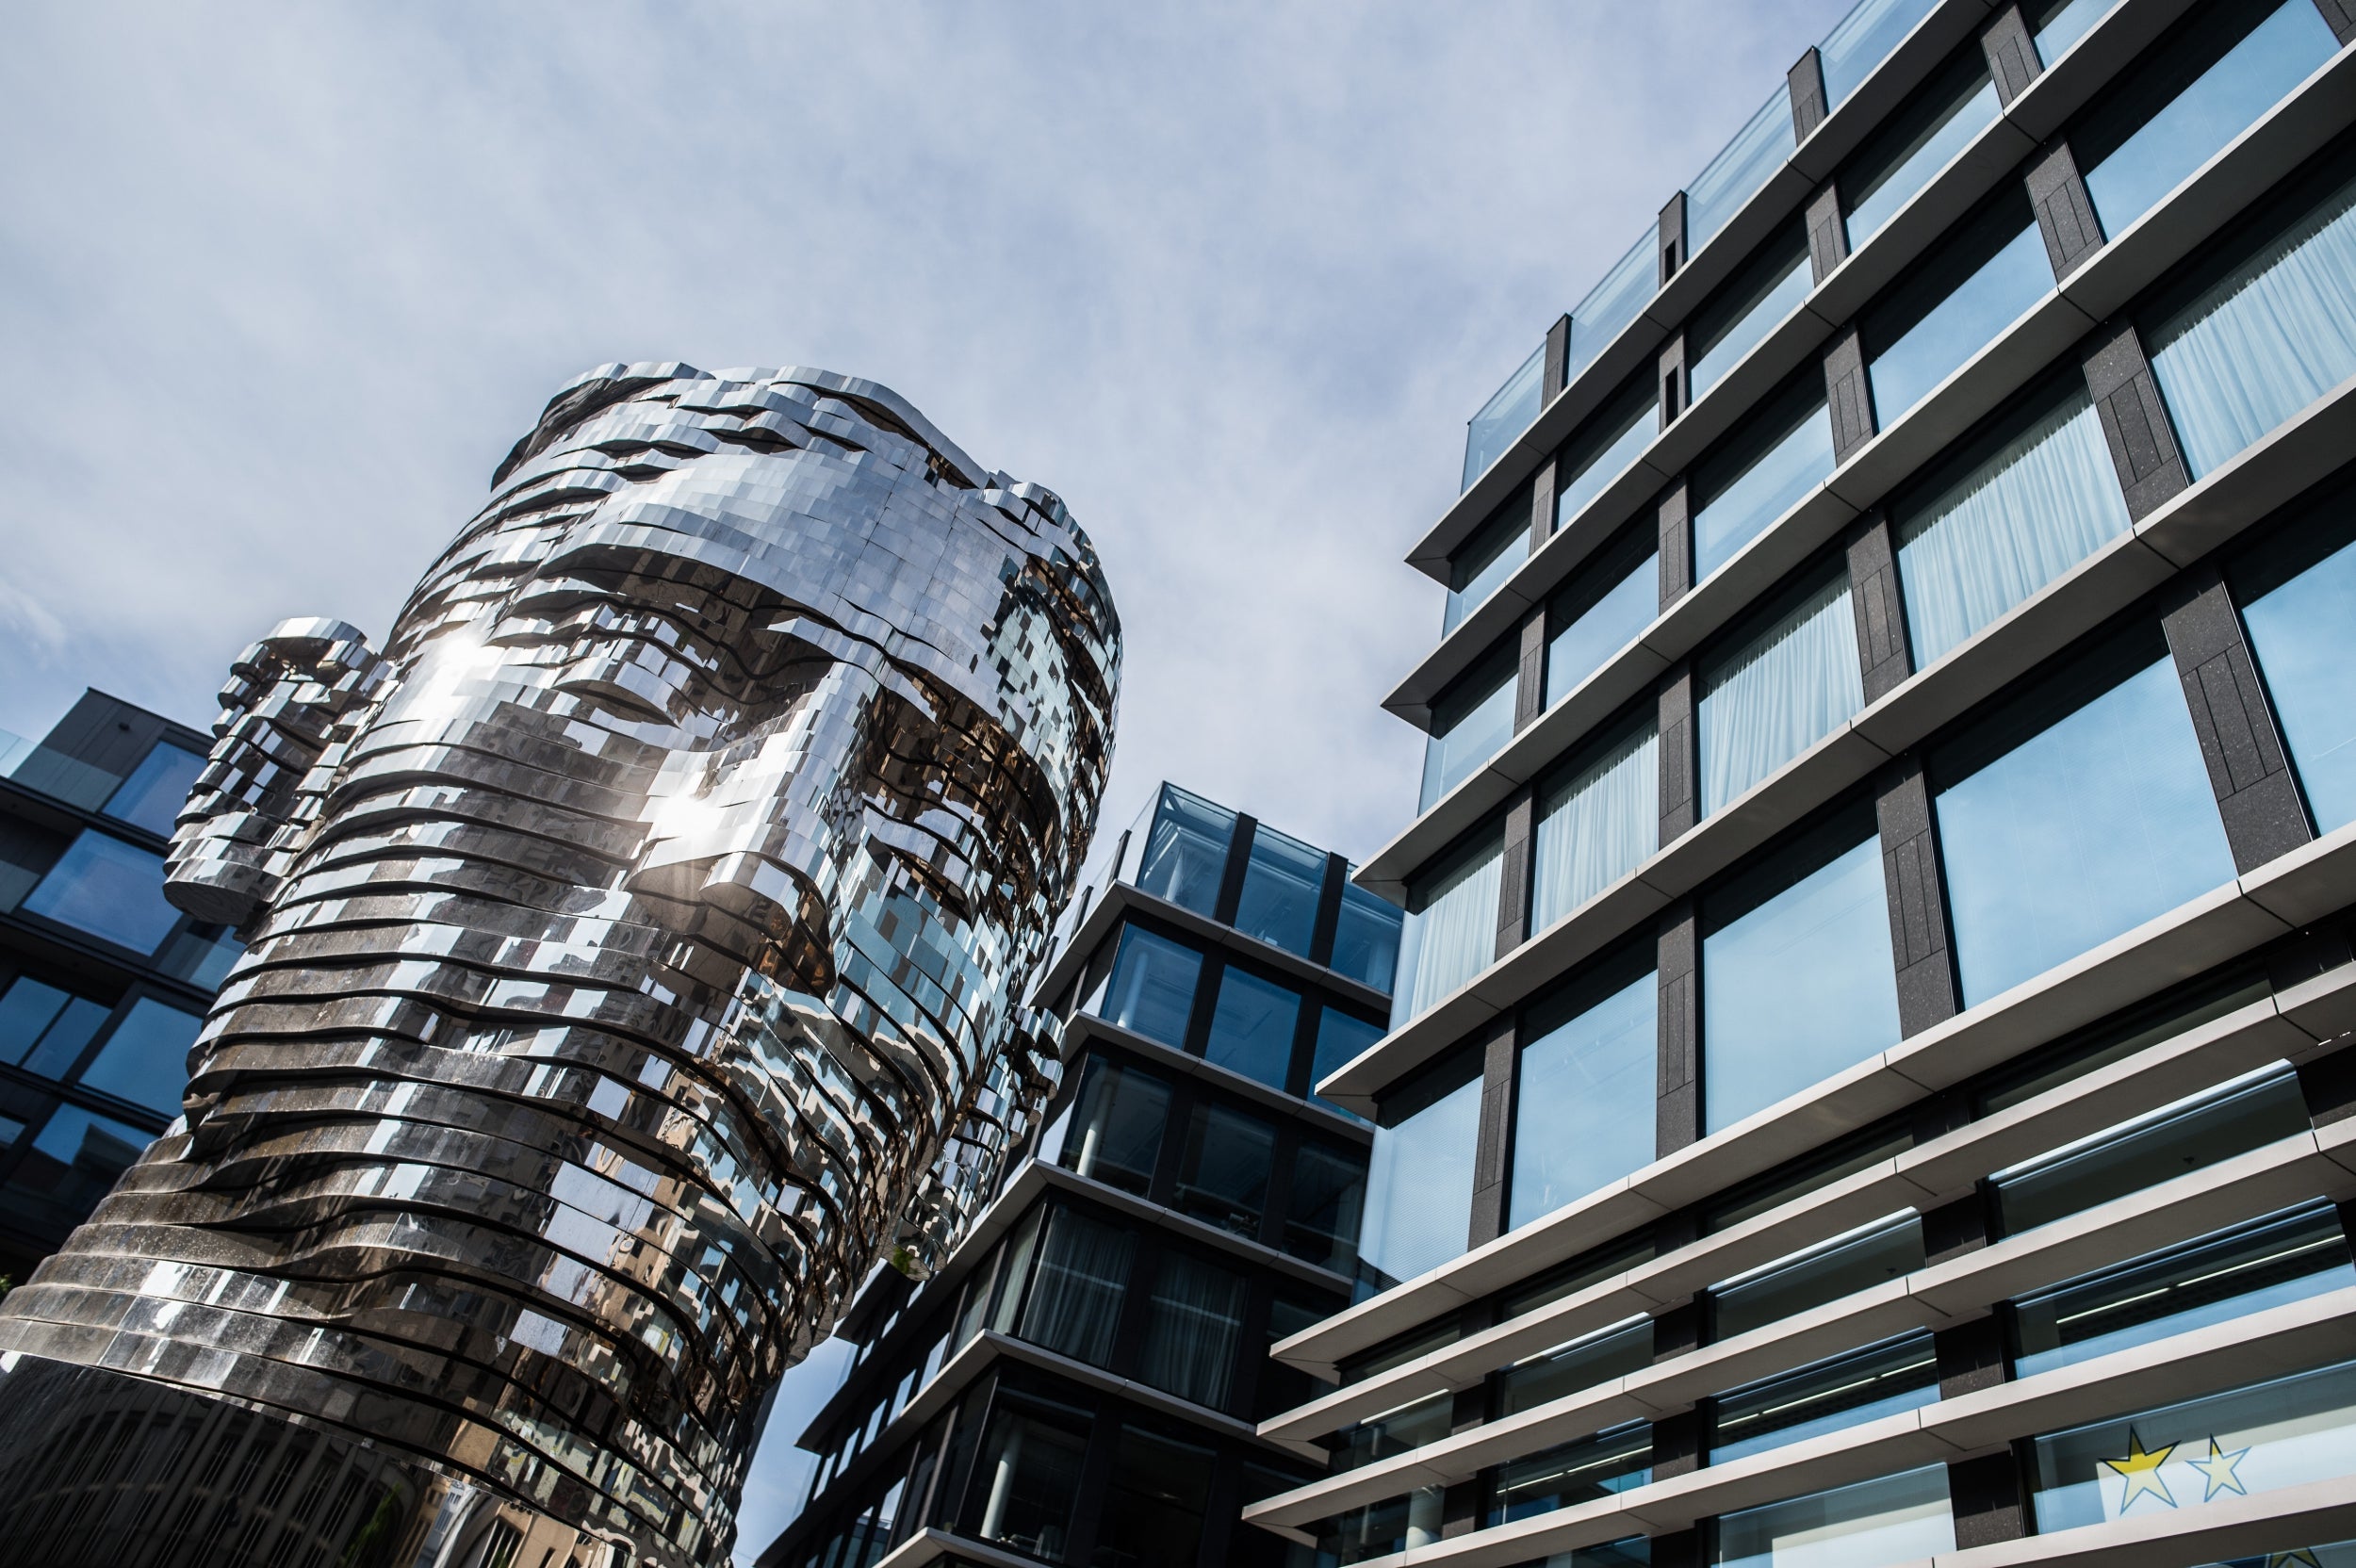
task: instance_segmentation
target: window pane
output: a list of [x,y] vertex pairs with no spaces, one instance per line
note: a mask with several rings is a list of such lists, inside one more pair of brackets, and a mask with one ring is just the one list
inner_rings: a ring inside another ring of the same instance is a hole
[[1579,580],[1550,604],[1548,615],[1555,629],[1547,646],[1545,700],[1548,707],[1570,694],[1642,632],[1657,615],[1659,597],[1658,556],[1652,529],[1632,530],[1588,564]]
[[106,814],[167,837],[172,832],[174,822],[205,761],[203,757],[168,743],[157,743],[106,804]]
[[85,829],[20,906],[24,909],[142,954],[152,953],[179,921],[179,912],[163,899],[164,858],[102,833]]
[[2253,223],[2246,232],[2266,237],[2252,252],[2147,332],[2151,362],[2190,472],[2196,479],[2216,469],[2356,371],[2356,180],[2349,180],[2288,224]]
[[1499,1466],[1495,1473],[1492,1499],[1484,1523],[1489,1527],[1607,1497],[1651,1481],[1651,1424],[1641,1422],[1623,1426]]
[[2348,700],[2349,672],[2356,669],[2356,504],[2343,495],[2234,569],[2232,577],[2250,641],[2317,827],[2328,833],[2356,819],[2356,704]]
[[1652,1364],[1655,1333],[1649,1317],[1616,1327],[1509,1366],[1497,1375],[1498,1415],[1512,1415]]
[[1710,1463],[1721,1463],[1929,1404],[1940,1396],[1937,1361],[1930,1334],[1915,1333],[1732,1391],[1713,1400]]
[[1425,1396],[1365,1419],[1323,1440],[1329,1447],[1329,1473],[1340,1473],[1409,1451],[1450,1435],[1453,1423],[1453,1395],[1446,1393]]
[[1366,1163],[1363,1155],[1311,1142],[1302,1142],[1295,1155],[1292,1184],[1286,1205],[1284,1243],[1288,1253],[1346,1275],[1354,1267],[1366,1192]]
[[1814,284],[1804,230],[1794,223],[1749,263],[1711,302],[1697,312],[1689,335],[1689,398],[1699,399],[1808,297]]
[[1991,1176],[2004,1233],[2018,1234],[2305,1131],[2309,1123],[2294,1072],[2278,1065],[2153,1112]]
[[1955,1547],[1946,1466],[1936,1465],[1726,1515],[1720,1520],[1714,1562],[1724,1568],[1877,1568],[1952,1552]]
[[1920,1217],[1910,1213],[1878,1221],[1860,1230],[1719,1284],[1710,1291],[1711,1327],[1714,1339],[1725,1340],[1901,1277],[1924,1266],[1925,1258]]
[[1738,430],[1695,466],[1692,483],[1694,580],[1706,580],[1753,538],[1812,492],[1836,465],[1821,374],[1799,377],[1753,413]]
[[1120,949],[1098,1013],[1108,1021],[1166,1045],[1182,1048],[1202,963],[1199,953],[1131,924],[1122,929]]
[[1933,8],[1934,0],[1859,0],[1819,47],[1827,107],[1837,107],[1878,67]]
[[1166,784],[1141,859],[1136,884],[1140,890],[1208,917],[1214,912],[1235,821],[1235,813]]
[[1527,557],[1530,511],[1526,498],[1516,498],[1493,515],[1450,559],[1449,589],[1445,601],[1443,635],[1454,629],[1471,611],[1481,606]]
[[1540,411],[1545,348],[1542,342],[1469,421],[1461,488],[1467,489],[1527,429]]
[[1788,83],[1779,88],[1688,188],[1686,221],[1688,253],[1698,253],[1771,177],[1794,149],[1794,127]]
[[1091,1559],[1092,1568],[1196,1568],[1215,1460],[1214,1450],[1124,1424],[1121,1431]]
[[1331,969],[1384,993],[1391,991],[1398,962],[1400,925],[1404,914],[1397,906],[1346,881],[1339,908]]
[[1201,1105],[1193,1114],[1175,1191],[1175,1205],[1182,1211],[1231,1232],[1256,1239],[1260,1231],[1273,1155],[1274,1131],[1268,1123],[1221,1106]]
[[[1320,1019],[1311,1074],[1311,1087],[1373,1045],[1384,1033],[1382,1025],[1359,1019],[1327,1006]],[[1331,1104],[1313,1094],[1319,1104]],[[1344,1112],[1357,1119],[1354,1113]]]
[[1158,1155],[1170,1104],[1170,1088],[1149,1075],[1092,1055],[1071,1125],[1064,1137],[1057,1162],[1078,1173],[1139,1195],[1147,1192]]
[[1286,1087],[1301,1004],[1299,993],[1230,966],[1223,972],[1204,1052],[1207,1060],[1281,1090]]
[[0,993],[0,1061],[22,1066],[49,1077],[63,1077],[108,1015],[109,1007],[22,975]]
[[1566,360],[1566,383],[1634,320],[1658,288],[1657,226],[1649,222],[1635,243],[1576,307]]
[[1999,103],[1983,50],[1975,43],[1958,53],[1880,129],[1842,172],[1840,185],[1847,203],[1846,230],[1852,250],[1861,247],[1997,118]]
[[2027,18],[2041,63],[2050,68],[2054,64],[2119,4],[2120,0],[2042,0],[2042,4],[2029,9]]
[[188,1056],[203,1025],[202,1018],[143,997],[137,1002],[78,1080],[85,1085],[141,1104],[168,1118],[179,1116],[188,1074]]
[[1110,1362],[1129,1270],[1133,1240],[1130,1232],[1059,1207],[1050,1217],[1023,1321],[1022,1338],[1100,1367]]
[[1546,791],[1540,800],[1535,846],[1531,928],[1542,929],[1578,908],[1641,863],[1656,848],[1659,833],[1659,763],[1656,724],[1647,717]]
[[2355,1284],[2347,1238],[2334,1209],[2327,1202],[2245,1225],[2021,1298],[2013,1304],[2019,1340],[2015,1375],[2022,1377]]
[[1433,732],[1428,739],[1418,811],[1428,808],[1496,756],[1513,736],[1516,694],[1516,674],[1512,645],[1503,645],[1460,680],[1452,690],[1433,705]]
[[1319,1565],[1329,1561],[1344,1567],[1440,1541],[1443,1525],[1446,1488],[1435,1485],[1345,1512],[1315,1527]]
[[1559,484],[1554,524],[1556,531],[1567,526],[1647,448],[1659,429],[1658,401],[1648,375],[1632,381],[1589,420],[1585,428],[1565,446],[1558,462]]
[[1967,1007],[1994,996],[2233,878],[2234,868],[2175,670],[2155,625],[2070,662],[2070,667],[1932,754],[1931,772],[1962,991]]
[[1707,1129],[1713,1134],[1898,1042],[1894,970],[1879,845],[1870,812],[1860,808],[1811,832],[1762,865],[1705,898],[1702,977],[1704,1094]]
[[1002,1405],[992,1415],[968,1495],[975,1534],[1054,1562],[1062,1560],[1086,1454],[1090,1420],[1085,1412],[1066,1409],[1034,1397],[1013,1400],[1002,1395]]
[[1701,666],[1698,737],[1704,814],[1714,813],[1848,720],[1864,706],[1854,618],[1845,569],[1801,587],[1767,612],[1774,617],[1745,637],[1738,630],[1730,647],[1705,657]]
[[1501,883],[1501,838],[1492,840],[1411,893],[1410,910],[1403,923],[1398,991],[1394,995],[1394,1024],[1418,1016],[1494,961]]
[[1365,1232],[1361,1239],[1362,1279],[1381,1289],[1435,1268],[1466,1250],[1481,1083],[1478,1060],[1468,1060],[1399,1106],[1385,1104],[1379,1119],[1369,1168]]
[[1180,1252],[1164,1252],[1152,1294],[1139,1377],[1150,1385],[1200,1404],[1216,1408],[1223,1404],[1233,1369],[1245,1300],[1245,1282],[1238,1275]]
[[2126,1517],[2140,1517],[2233,1494],[2245,1495],[2348,1476],[2356,1444],[2356,1364],[2347,1364],[2035,1439],[2035,1507],[2041,1534]]
[[1303,956],[1309,953],[1325,873],[1326,854],[1262,825],[1256,826],[1235,923],[1240,932]]
[[1521,1051],[1509,1228],[1519,1227],[1642,1168],[1654,1158],[1658,983],[1644,954],[1607,965],[1555,1003],[1533,1012],[1527,1024],[1534,1037]]
[[152,1140],[148,1133],[71,1104],[61,1104],[52,1113],[9,1178],[5,1194],[16,1219],[29,1228],[79,1223]]
[[1982,439],[1966,455],[1970,467],[1933,493],[1896,507],[1900,573],[1916,667],[1924,668],[2130,527],[2130,519],[2099,420],[2075,371]]
[[1862,324],[1878,429],[1887,429],[2055,286],[2052,267],[2024,192],[2009,186],[2003,197],[1942,238],[1925,263],[1868,314]]
[[2098,109],[2071,138],[2097,216],[2108,236],[2118,236],[2336,52],[2337,43],[2312,2],[2278,0],[2271,6],[2237,3],[2213,6],[2206,15],[2142,62],[2116,97]]
[[1329,1299],[1308,1300],[1279,1292],[1270,1300],[1262,1357],[1255,1380],[1253,1419],[1264,1420],[1333,1392],[1336,1383],[1275,1360],[1269,1352],[1275,1345],[1299,1333],[1336,1310],[1338,1304]]

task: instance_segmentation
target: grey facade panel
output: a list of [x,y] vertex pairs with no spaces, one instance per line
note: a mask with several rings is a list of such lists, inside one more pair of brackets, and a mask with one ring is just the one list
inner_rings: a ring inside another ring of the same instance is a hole
[[2090,335],[2081,351],[2081,366],[2133,518],[2141,520],[2189,485],[2190,480],[2156,383],[2133,322],[2121,320],[2104,324]]
[[1836,462],[1844,462],[1873,438],[1876,428],[1860,333],[1853,327],[1828,346],[1822,358]]
[[2055,278],[2066,278],[2103,243],[2103,237],[2068,141],[2054,141],[2033,157],[2026,171],[2027,190]]
[[1981,32],[1980,40],[2002,106],[2009,107],[2042,72],[2042,63],[2032,35],[2017,3],[2007,3],[1998,9]]
[[2162,621],[2238,870],[2247,873],[2308,842],[2314,836],[2267,699],[2228,589],[2214,566],[2197,569],[2172,584]]

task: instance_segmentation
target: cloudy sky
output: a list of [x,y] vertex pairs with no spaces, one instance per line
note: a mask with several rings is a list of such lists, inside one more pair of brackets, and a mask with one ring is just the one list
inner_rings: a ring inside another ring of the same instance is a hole
[[[978,460],[1057,490],[1097,540],[1128,632],[1112,821],[1166,776],[1362,858],[1410,814],[1419,741],[1377,701],[1438,629],[1440,590],[1399,560],[1455,492],[1464,418],[1766,96],[1848,0],[1560,0],[1548,5],[638,5],[254,7],[76,1],[14,8],[0,75],[0,728],[38,735],[90,684],[203,726],[229,656],[283,615],[334,614],[379,635],[429,556],[481,502],[491,468],[559,384],[606,360],[826,367],[892,384]],[[777,1488],[749,1500],[748,1540],[775,1527]]]

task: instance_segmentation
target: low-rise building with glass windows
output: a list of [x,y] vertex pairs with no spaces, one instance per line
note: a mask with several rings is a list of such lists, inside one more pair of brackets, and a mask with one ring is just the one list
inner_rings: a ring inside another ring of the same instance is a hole
[[226,929],[193,922],[164,900],[164,858],[174,819],[204,762],[209,739],[148,710],[90,691],[38,743],[0,733],[0,1274],[19,1282],[83,1218],[141,1149],[179,1115],[188,1053],[212,997],[239,950]]
[[1062,1083],[1050,1116],[977,1224],[939,1271],[919,1284],[887,1269],[871,1281],[840,1331],[859,1345],[856,1363],[800,1440],[821,1458],[803,1513],[758,1560],[768,1568],[843,1568],[843,1564],[1037,1561],[1169,1568],[1284,1563],[1289,1544],[1237,1521],[1245,1501],[1304,1485],[1320,1472],[1254,1427],[1331,1386],[1266,1356],[1266,1348],[1347,1305],[1359,1282],[1358,1245],[1371,1129],[1355,1115],[1314,1097],[1311,1086],[1383,1036],[1402,922],[1399,908],[1351,884],[1347,861],[1173,786],[1163,785],[1075,903],[1036,995],[1066,1019]]
[[1462,1568],[1856,1568],[2356,1562],[2356,11],[2343,0],[1864,0],[1786,73],[1760,71],[1770,100],[1521,365],[1469,429],[1463,492],[1410,555],[1447,593],[1440,634],[1387,701],[1432,737],[1417,814],[1355,877],[1408,909],[1387,1030],[1314,1088],[1375,1123],[1352,1305],[1278,1342],[1279,1362],[1331,1387],[1258,1427],[1323,1474],[1244,1508],[1305,1562]]

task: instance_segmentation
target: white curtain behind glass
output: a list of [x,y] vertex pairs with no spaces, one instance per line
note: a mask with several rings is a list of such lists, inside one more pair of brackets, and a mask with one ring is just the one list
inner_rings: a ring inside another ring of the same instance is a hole
[[1501,883],[1501,844],[1455,871],[1434,887],[1422,911],[1408,916],[1404,939],[1412,945],[1413,983],[1406,999],[1406,1017],[1415,1017],[1488,966],[1495,956]]
[[2059,406],[1983,462],[1901,527],[1899,558],[1916,667],[1925,667],[2128,528],[2130,519],[2095,410],[2083,390],[2075,391]]
[[1713,812],[1854,715],[1864,702],[1848,582],[1844,572],[1833,578],[1709,672],[1698,710],[1704,814]]
[[1632,869],[1657,846],[1659,766],[1656,727],[1649,723],[1630,733],[1549,795],[1536,827],[1532,929],[1543,928],[1575,909]]
[[2197,478],[2217,467],[2356,371],[2356,180],[2329,196],[2315,212],[2191,302],[2153,335],[2152,368],[2172,415],[2190,472]]

